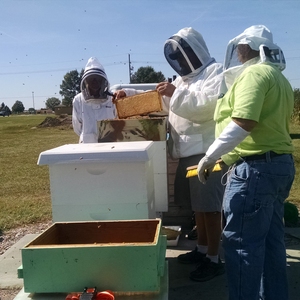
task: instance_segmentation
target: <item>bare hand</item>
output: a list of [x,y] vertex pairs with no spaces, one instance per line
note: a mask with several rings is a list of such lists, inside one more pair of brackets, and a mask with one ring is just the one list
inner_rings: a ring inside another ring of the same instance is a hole
[[113,101],[114,105],[117,101],[118,100],[122,98],[126,97],[126,94],[124,90],[119,90],[114,93]]
[[172,96],[176,88],[174,85],[168,82],[163,82],[159,83],[156,87],[156,89],[161,95],[169,97],[173,97]]

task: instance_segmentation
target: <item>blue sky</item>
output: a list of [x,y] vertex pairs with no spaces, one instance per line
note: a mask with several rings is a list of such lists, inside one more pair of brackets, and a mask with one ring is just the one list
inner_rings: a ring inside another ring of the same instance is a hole
[[0,101],[11,107],[17,100],[22,101],[26,109],[34,106],[37,109],[44,107],[46,99],[53,97],[61,98],[59,91],[64,75],[71,70],[82,70],[90,56],[96,56],[103,65],[108,76],[111,85],[129,82],[129,73],[128,54],[135,72],[140,66],[151,66],[157,71],[161,71],[167,78],[176,75],[164,58],[163,47],[165,40],[183,27],[193,27],[203,35],[211,54],[217,61],[222,63],[228,41],[250,26],[260,24],[266,25],[273,33],[274,42],[281,47],[286,57],[287,67],[283,74],[289,79],[293,88],[300,88],[300,0],[225,0],[221,1],[209,0],[55,0],[0,0]]

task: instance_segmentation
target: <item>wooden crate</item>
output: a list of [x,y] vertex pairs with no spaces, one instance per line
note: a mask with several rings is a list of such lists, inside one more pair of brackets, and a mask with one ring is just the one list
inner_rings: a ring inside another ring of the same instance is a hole
[[166,141],[167,137],[167,117],[137,117],[139,118],[127,119],[120,119],[106,120],[98,121],[98,142],[102,143],[107,142],[119,142],[142,141]]
[[18,271],[19,278],[23,278],[25,292],[35,293],[80,292],[85,286],[92,287],[96,286],[100,290],[108,289],[120,294],[151,293],[158,293],[160,289],[160,279],[164,276],[166,244],[166,236],[160,235],[161,225],[161,219],[153,220],[137,220],[89,222],[55,223],[21,250],[22,254],[22,266]]
[[178,159],[173,159],[168,155],[168,190],[169,196],[168,207],[168,211],[163,213],[163,225],[170,226],[176,226],[180,225],[182,229],[186,230],[186,229],[190,230],[193,226],[192,221],[192,217],[193,213],[190,202],[175,203],[174,198],[174,182],[178,163]]

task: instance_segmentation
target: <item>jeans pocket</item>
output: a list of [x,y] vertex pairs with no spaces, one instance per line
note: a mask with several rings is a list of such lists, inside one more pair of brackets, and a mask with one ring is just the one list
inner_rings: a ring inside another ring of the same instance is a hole
[[249,219],[254,217],[258,213],[261,208],[262,204],[261,199],[256,197],[256,193],[258,189],[259,180],[261,174],[251,167],[248,163],[245,162],[238,165],[232,169],[230,176],[229,184],[226,188],[227,193],[225,199],[230,199],[230,203],[224,204],[227,205],[235,206],[235,211],[240,213],[241,217],[245,219]]
[[237,192],[242,193],[247,189],[249,176],[250,176],[250,169],[248,164],[244,163],[242,163],[232,168],[228,179],[228,183],[226,187],[226,192],[231,193],[233,194]]

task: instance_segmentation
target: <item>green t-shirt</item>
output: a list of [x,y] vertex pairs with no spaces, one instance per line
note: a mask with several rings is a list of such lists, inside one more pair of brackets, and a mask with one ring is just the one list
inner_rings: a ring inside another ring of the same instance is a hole
[[224,97],[218,100],[214,116],[216,123],[216,138],[220,134],[233,118],[239,118],[257,121],[258,123],[247,138],[242,142],[232,151],[221,157],[226,164],[230,165],[242,157],[258,154],[262,154],[269,151],[273,151],[280,154],[285,153],[293,153],[293,148],[292,141],[289,134],[289,124],[294,105],[294,96],[292,88],[287,79],[284,77],[279,69],[273,65],[265,63],[252,65],[246,68],[243,72],[235,81]]

